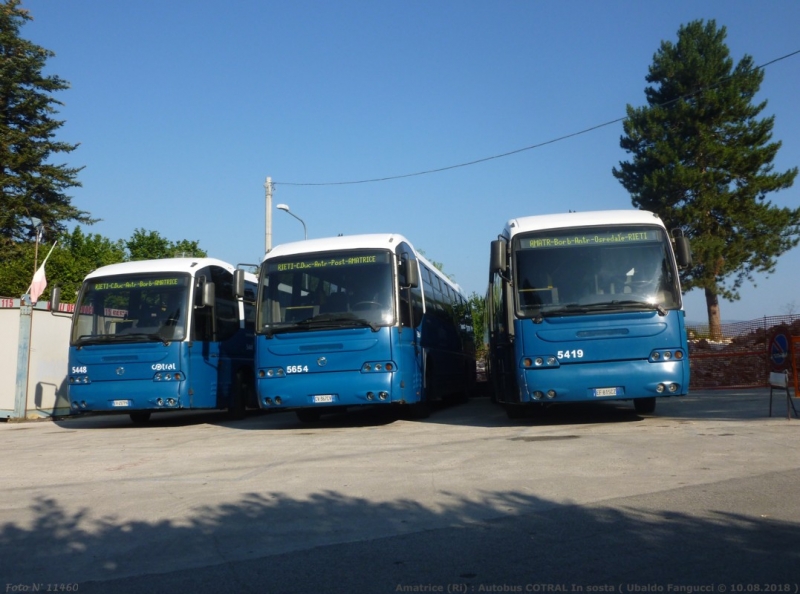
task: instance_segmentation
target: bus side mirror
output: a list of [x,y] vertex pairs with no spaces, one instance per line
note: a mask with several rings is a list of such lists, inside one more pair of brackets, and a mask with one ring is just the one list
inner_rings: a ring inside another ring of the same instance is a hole
[[490,265],[490,274],[498,273],[501,274],[507,269],[506,254],[506,242],[499,240],[495,240],[491,242]]
[[419,269],[416,260],[405,260],[406,283],[408,288],[417,288],[419,285]]
[[215,286],[213,282],[206,282],[203,287],[202,296],[202,306],[204,307],[213,306],[215,302]]
[[51,289],[50,308],[51,313],[57,312],[59,307],[60,301],[60,287],[55,286]]
[[59,317],[72,317],[71,313],[59,312],[60,300],[60,287],[55,286],[51,289],[50,306],[50,311],[51,315]]
[[195,308],[201,308],[214,305],[215,297],[215,288],[213,282],[208,282],[204,276],[200,276],[197,280],[194,303]]
[[680,268],[687,268],[691,266],[692,262],[691,250],[689,240],[684,236],[679,236],[674,239],[675,243],[676,260]]
[[233,285],[234,295],[237,299],[241,299],[245,297],[245,274],[244,270],[237,268],[233,274]]

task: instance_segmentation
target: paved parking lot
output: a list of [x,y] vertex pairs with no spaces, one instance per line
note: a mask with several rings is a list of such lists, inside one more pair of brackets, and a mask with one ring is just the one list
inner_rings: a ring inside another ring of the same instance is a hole
[[[733,392],[696,392],[687,397],[660,401],[654,416],[638,416],[630,403],[554,407],[539,417],[512,421],[485,397],[436,411],[425,421],[400,420],[391,411],[365,410],[323,418],[319,424],[303,425],[292,413],[253,414],[240,421],[229,421],[224,414],[192,413],[156,416],[148,426],[133,426],[127,417],[100,416],[40,422],[0,424],[0,442],[7,457],[0,489],[0,582],[6,591],[34,591],[37,586],[75,587],[79,592],[230,592],[565,591],[613,586],[616,592],[667,591],[674,585],[712,586],[716,592],[796,592],[800,577],[800,484],[799,419],[786,420],[784,399],[777,398],[773,417],[768,417],[768,390]],[[665,589],[636,590],[649,584]]]

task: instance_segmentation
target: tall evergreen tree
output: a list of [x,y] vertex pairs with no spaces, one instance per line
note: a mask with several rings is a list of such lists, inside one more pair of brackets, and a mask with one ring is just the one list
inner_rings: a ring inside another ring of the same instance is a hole
[[21,26],[31,18],[25,9],[20,8],[20,0],[7,0],[0,4],[0,187],[2,191],[0,209],[0,256],[9,257],[16,253],[15,243],[32,240],[35,231],[31,222],[32,216],[42,221],[45,230],[44,239],[46,243],[66,231],[66,222],[75,221],[86,223],[94,222],[87,213],[72,206],[70,197],[63,193],[70,188],[81,185],[76,176],[81,169],[51,162],[52,157],[59,153],[71,153],[78,145],[54,140],[56,132],[64,123],[54,118],[60,103],[50,94],[69,88],[68,83],[55,75],[45,76],[42,71],[47,61],[54,53],[21,38],[19,34]]
[[766,199],[768,193],[791,187],[799,169],[775,172],[773,162],[781,143],[771,142],[774,117],[758,118],[767,102],[752,103],[764,78],[764,70],[754,67],[753,59],[746,54],[735,67],[725,43],[726,27],[717,28],[715,20],[699,20],[680,27],[677,42],[663,41],[648,72],[645,93],[648,106],[637,108],[628,106],[620,146],[633,156],[612,173],[631,194],[633,206],[658,213],[670,229],[682,229],[691,240],[694,264],[681,274],[684,289],[701,288],[705,293],[711,336],[720,336],[720,297],[732,301],[739,299],[739,289],[745,281],[754,282],[753,273],[774,273],[777,258],[800,242],[800,208],[779,208]]

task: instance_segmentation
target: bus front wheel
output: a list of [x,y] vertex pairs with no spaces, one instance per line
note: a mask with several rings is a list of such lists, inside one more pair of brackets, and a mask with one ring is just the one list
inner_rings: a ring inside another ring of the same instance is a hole
[[230,402],[228,408],[228,416],[235,421],[244,418],[246,412],[247,404],[251,399],[251,387],[245,378],[240,373],[237,379],[236,384],[230,398]]
[[139,425],[145,424],[149,421],[151,414],[150,412],[134,412],[129,415],[131,420],[134,424]]
[[514,404],[506,404],[505,408],[508,418],[513,420],[516,419],[520,419],[525,417],[528,411],[526,405]]
[[296,415],[299,420],[304,423],[313,423],[319,421],[321,414],[320,410],[312,409],[300,409],[296,411]]
[[634,407],[636,412],[640,414],[648,414],[653,413],[656,407],[656,397],[648,397],[646,398],[642,398],[634,399]]

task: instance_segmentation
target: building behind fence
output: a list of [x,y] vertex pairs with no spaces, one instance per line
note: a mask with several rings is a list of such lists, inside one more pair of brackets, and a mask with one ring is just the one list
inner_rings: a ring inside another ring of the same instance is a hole
[[[800,315],[769,316],[751,321],[722,324],[721,336],[711,340],[708,325],[688,326],[691,375],[690,388],[699,389],[760,387],[768,385],[768,376],[773,367],[774,361],[773,337],[779,334],[789,337],[800,337]],[[795,371],[800,365],[799,353],[795,352],[793,362],[790,357],[785,363],[790,375],[790,381],[793,385]],[[795,351],[800,350],[795,344]]]

